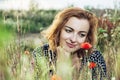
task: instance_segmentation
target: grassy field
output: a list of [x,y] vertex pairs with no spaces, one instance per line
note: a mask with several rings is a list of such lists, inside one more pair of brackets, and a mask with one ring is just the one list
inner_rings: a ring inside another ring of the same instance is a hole
[[[49,69],[47,65],[46,64],[46,60],[43,58],[37,58],[39,63],[37,66],[33,58],[32,51],[38,46],[43,44],[43,43],[47,41],[38,33],[33,34],[29,33],[31,31],[39,29],[39,33],[45,27],[41,28],[40,29],[41,25],[47,25],[49,24],[44,24],[44,17],[46,21],[47,21],[46,15],[48,17],[50,15],[51,15],[53,16],[51,12],[55,12],[54,14],[57,12],[53,10],[54,11],[49,12],[49,14],[49,15],[48,15],[46,11],[44,11],[41,13],[46,13],[45,15],[40,13],[40,14],[37,12],[41,12],[41,11],[36,12],[36,14],[35,16],[31,12],[31,14],[28,14],[28,18],[25,16],[24,15],[22,19],[22,16],[17,15],[17,13],[15,14],[16,16],[11,15],[14,19],[14,21],[9,18],[5,23],[4,17],[6,18],[5,12],[2,18],[0,18],[0,80],[37,80],[35,79],[42,80],[50,80],[49,76],[48,73]],[[97,36],[98,40],[97,46],[96,44],[97,49],[101,51],[105,59],[107,66],[107,79],[105,80],[120,80],[120,69],[119,71],[120,65],[120,45],[119,47],[120,41],[120,14],[118,10],[114,10],[109,12],[107,12],[103,15],[98,17],[99,21],[98,32]],[[59,73],[55,72],[58,74],[62,75],[64,78],[63,80],[70,80],[69,78],[71,77],[71,73],[68,73],[71,71],[71,67],[65,65],[69,65],[69,64],[63,61],[59,63],[65,67],[61,69]],[[83,71],[79,80],[90,80],[89,72]],[[41,23],[36,15],[37,15],[43,16],[42,19],[43,19]],[[62,80],[59,77],[59,76],[53,76],[56,78],[51,80]],[[84,74],[88,74],[88,77],[84,77],[83,78]],[[37,20],[39,24],[36,25],[34,22],[36,22],[36,20]],[[61,73],[65,72],[65,74],[64,75]],[[53,18],[50,18],[50,22]],[[8,25],[7,21],[10,21]],[[30,15],[32,14],[32,15],[34,16],[32,17]],[[35,27],[35,26],[39,26],[40,27]],[[31,29],[33,29],[32,30],[28,30]],[[28,32],[24,32],[27,31],[28,31]]]

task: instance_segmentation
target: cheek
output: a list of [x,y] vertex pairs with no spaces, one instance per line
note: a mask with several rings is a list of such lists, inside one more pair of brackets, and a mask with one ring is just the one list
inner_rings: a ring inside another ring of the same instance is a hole
[[65,40],[69,38],[69,36],[64,34],[64,35],[61,36],[61,39]]
[[80,44],[86,41],[86,37],[84,38],[79,39],[79,42]]
[[60,40],[65,40],[69,38],[70,36],[70,34],[69,34],[64,31],[62,31],[60,35]]
[[60,37],[60,44],[61,46],[64,42],[66,38],[66,37],[63,32],[61,32]]

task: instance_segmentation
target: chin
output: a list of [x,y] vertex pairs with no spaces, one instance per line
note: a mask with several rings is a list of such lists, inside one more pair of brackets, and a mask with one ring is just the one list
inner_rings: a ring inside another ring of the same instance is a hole
[[72,53],[78,50],[75,48],[71,48],[66,45],[61,45],[65,47],[62,48],[65,48],[63,49],[69,53]]

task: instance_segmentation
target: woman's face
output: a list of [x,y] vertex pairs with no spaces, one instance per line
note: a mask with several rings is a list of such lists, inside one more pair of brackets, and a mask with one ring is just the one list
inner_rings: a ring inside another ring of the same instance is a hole
[[62,29],[60,35],[60,46],[66,51],[72,53],[70,52],[74,52],[78,50],[79,48],[80,50],[80,44],[84,42],[85,42],[90,26],[89,23],[87,19],[79,19],[75,17],[71,17],[67,22],[63,28]]

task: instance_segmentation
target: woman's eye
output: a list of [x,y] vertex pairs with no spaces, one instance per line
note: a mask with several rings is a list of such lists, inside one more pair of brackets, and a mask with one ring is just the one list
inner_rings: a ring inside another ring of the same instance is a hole
[[68,33],[72,32],[72,30],[66,29],[64,30]]
[[85,34],[80,34],[80,37],[85,37],[87,35]]

